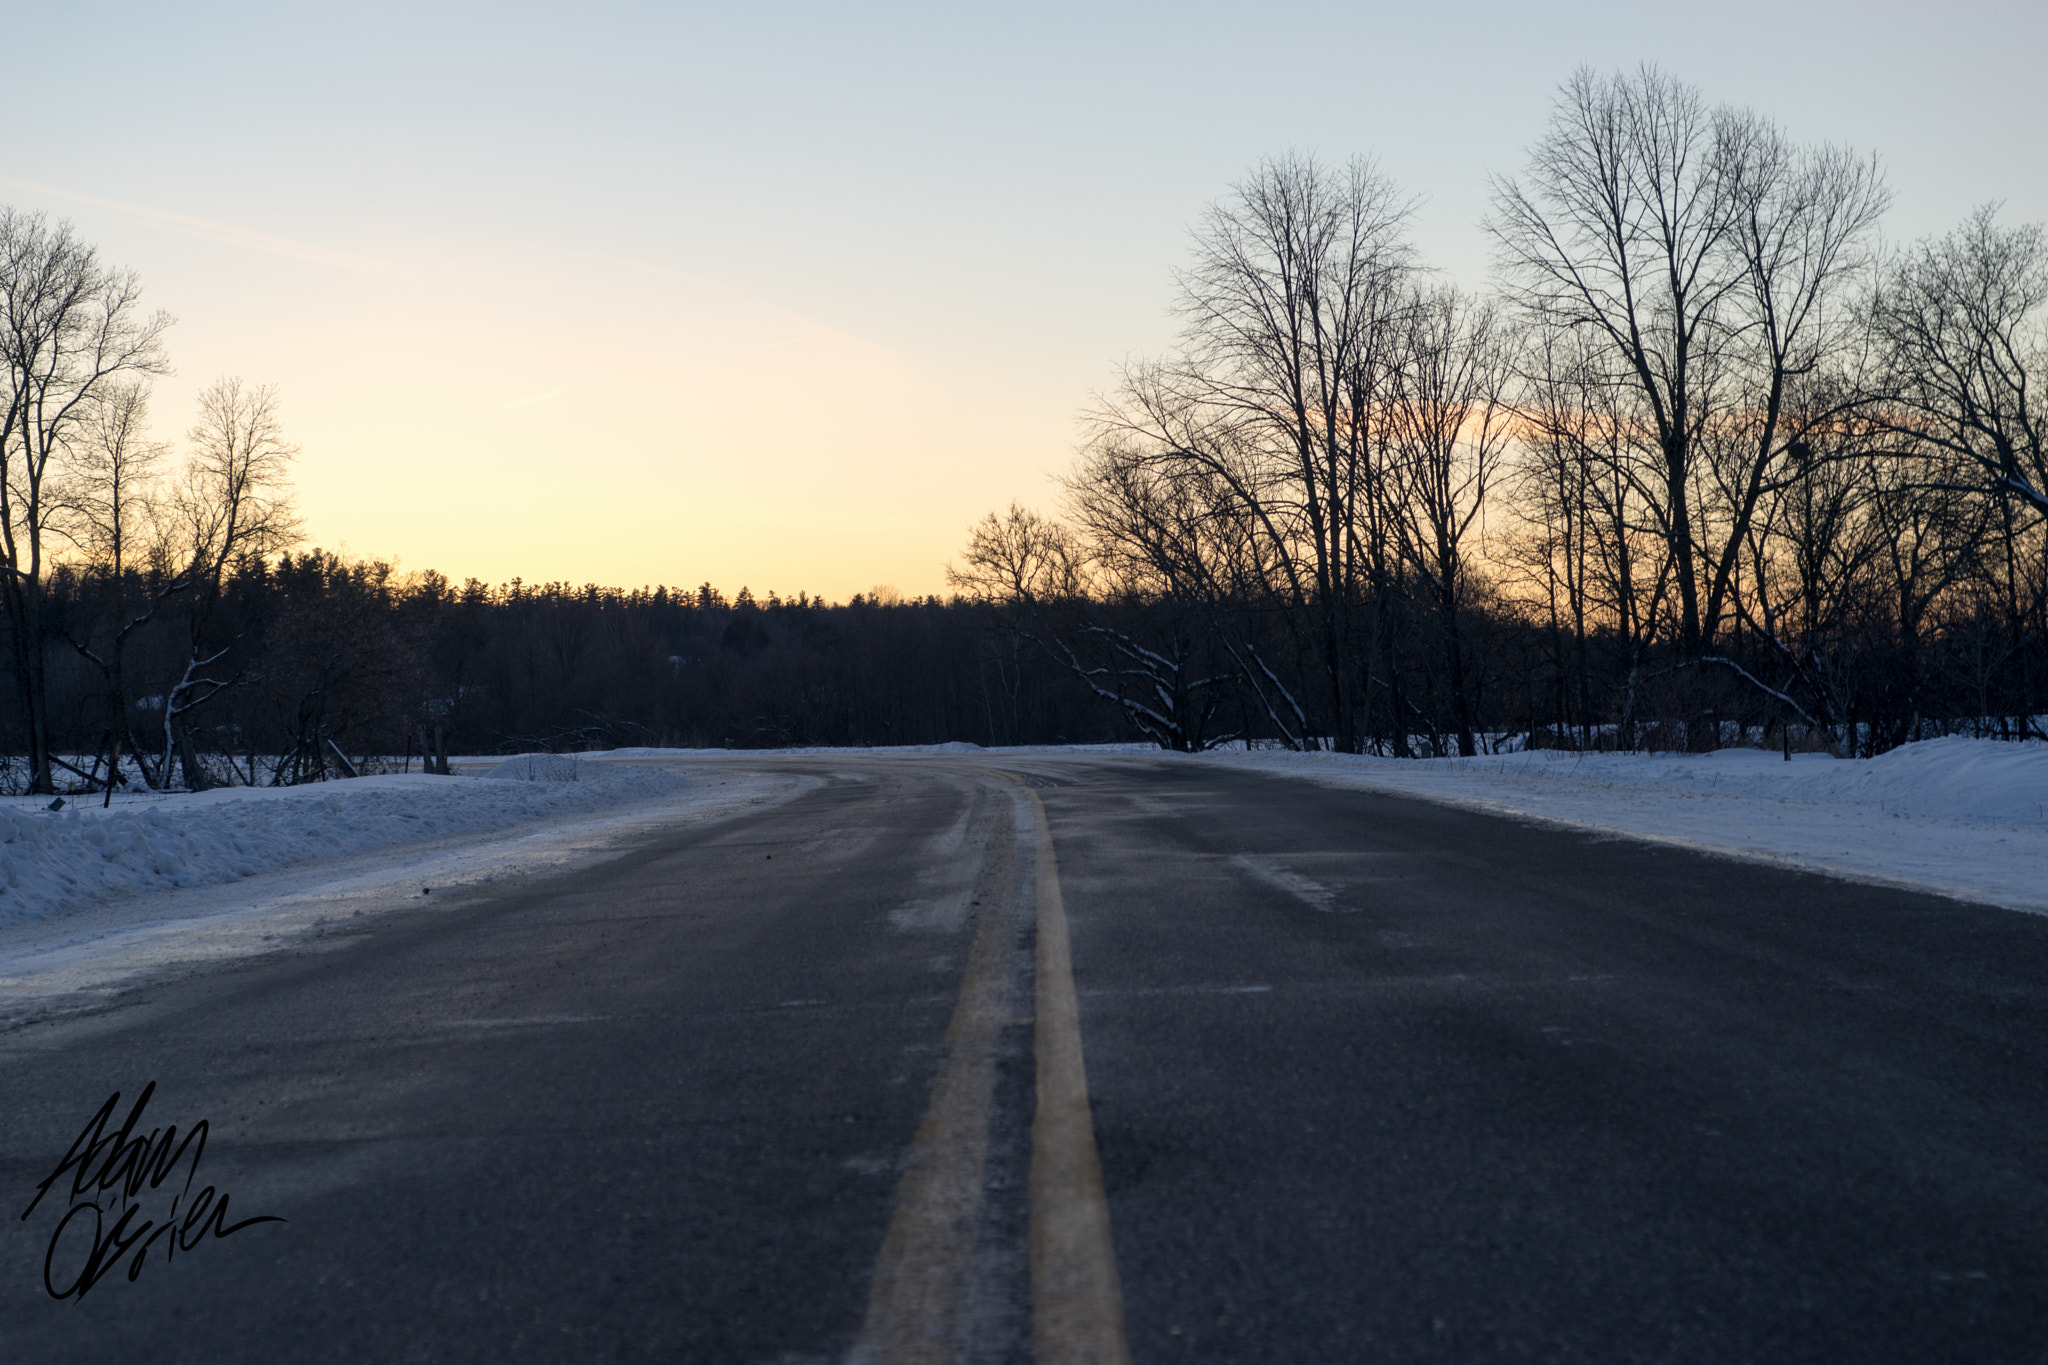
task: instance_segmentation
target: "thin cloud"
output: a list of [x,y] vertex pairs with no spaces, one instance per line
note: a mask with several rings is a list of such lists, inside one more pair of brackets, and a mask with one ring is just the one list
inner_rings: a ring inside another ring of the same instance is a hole
[[425,277],[386,263],[333,250],[321,246],[178,213],[8,178],[0,178],[0,183],[39,195],[90,205],[146,221],[158,223],[187,234],[267,254],[357,273],[420,283]]

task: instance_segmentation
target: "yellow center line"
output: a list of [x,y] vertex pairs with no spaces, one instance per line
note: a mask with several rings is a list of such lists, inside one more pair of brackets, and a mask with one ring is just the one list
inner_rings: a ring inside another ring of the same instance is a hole
[[1066,920],[1048,822],[1039,796],[1031,791],[1038,835],[1035,881],[1037,906],[1035,1035],[1036,1111],[1032,1132],[1030,1246],[1034,1361],[1039,1365],[1127,1365],[1129,1356],[1106,1200],[1092,1124]]
[[[1011,921],[993,898],[980,916],[956,1007],[945,1038],[944,1060],[897,1192],[891,1222],[876,1261],[868,1308],[857,1343],[848,1358],[852,1365],[939,1365],[957,1358],[965,1342],[967,1282],[983,1195],[998,1036],[1005,1022],[1003,962]],[[997,886],[1010,880],[1006,869]]]
[[[1004,955],[1011,918],[990,907],[981,914],[946,1042],[946,1055],[897,1193],[891,1222],[876,1262],[869,1306],[849,1365],[933,1365],[958,1359],[966,1345],[968,1281],[984,1190],[998,1036],[1004,1024]],[[1029,1179],[1033,1359],[1039,1365],[1129,1365],[1120,1291],[1089,1103],[1066,919],[1046,813],[1036,793],[1026,788],[1035,836],[1036,980],[1034,1036],[1036,1100]]]

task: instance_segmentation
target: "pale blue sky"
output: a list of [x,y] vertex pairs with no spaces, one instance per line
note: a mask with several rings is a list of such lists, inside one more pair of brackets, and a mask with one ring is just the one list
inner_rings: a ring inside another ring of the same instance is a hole
[[1900,240],[1949,227],[1980,201],[2002,199],[2012,220],[2048,219],[2048,20],[2038,2],[1932,7],[1745,3],[1721,6],[1101,6],[669,7],[89,5],[24,9],[10,16],[10,92],[21,129],[0,165],[0,198],[70,218],[180,319],[156,418],[164,435],[183,431],[195,388],[226,372],[278,383],[304,456],[299,481],[316,539],[460,575],[716,583],[847,595],[877,581],[932,591],[968,520],[1013,496],[1041,502],[1072,452],[1075,413],[1122,359],[1169,341],[1171,278],[1192,221],[1262,154],[1372,155],[1421,201],[1414,234],[1424,254],[1471,288],[1484,285],[1486,176],[1516,171],[1571,68],[1657,62],[1718,100],[1755,105],[1799,136],[1878,151],[1898,199],[1886,233]]

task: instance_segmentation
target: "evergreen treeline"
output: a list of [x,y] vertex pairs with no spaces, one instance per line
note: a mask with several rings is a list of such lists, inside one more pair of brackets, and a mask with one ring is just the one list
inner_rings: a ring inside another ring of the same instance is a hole
[[[730,601],[707,584],[693,591],[450,582],[437,573],[397,576],[384,563],[352,561],[318,550],[247,558],[228,569],[201,631],[209,694],[166,720],[166,699],[187,674],[196,602],[163,611],[129,638],[123,663],[128,695],[118,708],[104,674],[73,641],[94,641],[164,589],[164,579],[131,569],[124,584],[66,567],[47,583],[44,650],[58,788],[99,783],[117,729],[125,778],[146,784],[293,783],[439,754],[591,749],[638,745],[704,747],[1089,742],[1129,736],[1082,685],[1015,637],[993,632],[988,612],[967,602],[862,595],[840,606],[807,598]],[[28,750],[19,705],[4,709],[8,751]]]
[[[1284,691],[1309,692],[1317,659],[1290,636],[1285,613],[1253,601],[1211,605],[1232,622],[1231,641],[1157,595],[995,607],[966,598],[861,596],[846,604],[691,591],[462,582],[315,551],[252,557],[231,567],[207,613],[202,646],[216,690],[166,723],[165,701],[191,659],[192,609],[162,613],[130,637],[124,666],[134,694],[116,711],[102,671],[73,644],[164,586],[136,570],[118,595],[105,577],[64,568],[49,581],[45,648],[58,790],[99,785],[116,726],[125,780],[149,785],[302,782],[450,752],[568,751],[641,745],[750,748],[818,745],[1031,744],[1147,739],[1173,747],[1201,747],[1239,738],[1298,744],[1303,724],[1278,701]],[[1839,748],[1855,732],[1862,752],[1950,730],[2011,735],[2044,661],[2039,632],[2026,636],[2033,672],[2019,667],[1995,594],[1958,594],[1908,648],[1882,593],[1858,595],[1828,647],[1845,723],[1829,731],[1733,676],[1713,702],[1721,742],[1781,743]],[[1612,629],[1577,635],[1536,602],[1490,594],[1465,604],[1466,701],[1482,745],[1615,746],[1634,652]],[[1370,709],[1363,742],[1382,753],[1456,753],[1456,705],[1431,595],[1410,590],[1394,605],[1383,703]],[[1684,691],[1668,675],[1638,686],[1634,746],[1685,748]],[[1774,649],[1745,634],[1726,642],[1731,664],[1766,674]],[[4,709],[8,751],[26,752],[19,705]]]

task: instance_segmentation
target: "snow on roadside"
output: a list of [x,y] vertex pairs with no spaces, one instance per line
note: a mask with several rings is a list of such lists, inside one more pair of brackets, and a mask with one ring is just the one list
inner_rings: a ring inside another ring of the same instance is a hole
[[1777,753],[1732,748],[1705,755],[1581,754],[1547,751],[1468,759],[1412,760],[1263,751],[1203,755],[1203,761],[1255,768],[1335,786],[1377,789],[1818,871],[1862,881],[1905,886],[2021,910],[2048,913],[2048,745],[1947,738],[1910,744],[1870,760],[1841,761],[1822,755],[1796,755],[1789,764]]
[[[232,788],[197,795],[118,797],[110,810],[85,802],[51,814],[44,798],[0,798],[0,995],[22,992],[30,975],[76,986],[186,954],[245,952],[396,894],[391,887],[465,883],[601,854],[627,831],[679,819],[713,819],[794,796],[817,779],[775,770],[774,760],[802,754],[935,761],[1124,762],[1143,758],[1234,765],[1332,785],[1389,791],[2048,914],[2048,745],[1950,739],[1921,742],[1865,762],[1732,749],[1705,756],[1531,753],[1462,760],[1419,761],[1266,751],[1177,756],[1139,745],[987,750],[964,744],[869,750],[753,751],[626,750],[571,759],[457,760],[463,776],[383,776],[294,788]],[[690,762],[695,782],[661,760]]]
[[[433,913],[460,905],[465,890],[570,872],[615,857],[655,830],[714,823],[792,799],[819,785],[818,779],[795,775],[727,771],[703,775],[670,794],[591,810],[588,799],[500,830],[477,832],[305,863],[226,884],[151,891],[98,903],[82,911],[0,929],[0,1032],[79,1009],[93,1010],[138,982],[282,949],[313,953],[346,945],[366,920],[394,912]],[[330,785],[330,792],[355,790],[351,783]]]
[[394,775],[285,788],[234,788],[172,796],[117,797],[111,809],[86,801],[48,812],[46,798],[0,798],[0,931],[138,893],[229,882],[282,868],[575,817],[678,794],[690,787],[688,778],[645,765],[546,764],[524,755],[485,775],[515,779],[491,781],[464,776]]

